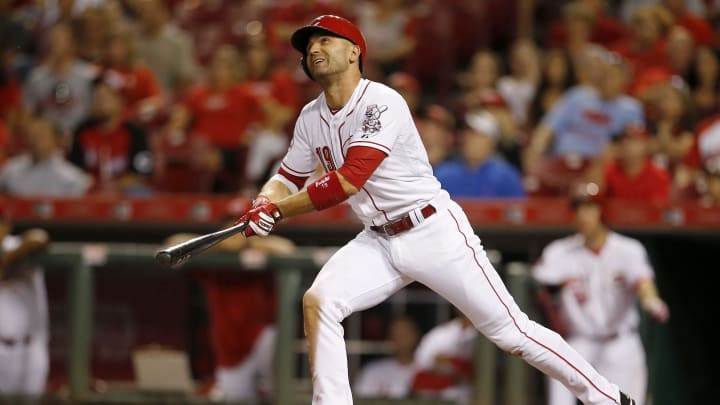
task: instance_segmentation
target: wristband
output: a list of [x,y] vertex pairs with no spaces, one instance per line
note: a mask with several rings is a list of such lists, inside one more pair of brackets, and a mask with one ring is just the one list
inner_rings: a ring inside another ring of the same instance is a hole
[[319,211],[328,208],[346,200],[349,197],[343,188],[336,171],[331,171],[312,183],[307,187],[307,191],[315,209]]

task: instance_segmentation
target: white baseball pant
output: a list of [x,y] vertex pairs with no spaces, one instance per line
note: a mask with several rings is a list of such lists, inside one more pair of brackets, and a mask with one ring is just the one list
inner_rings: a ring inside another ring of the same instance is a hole
[[515,302],[488,259],[464,212],[455,202],[447,201],[432,201],[438,212],[412,229],[392,237],[387,237],[366,229],[335,254],[325,265],[304,297],[303,306],[313,385],[313,405],[344,405],[353,403],[349,382],[346,352],[341,321],[352,313],[377,305],[412,281],[417,281],[429,287],[458,308],[471,320],[476,328],[500,348],[520,357],[546,374],[562,382],[569,390],[586,404],[604,405],[619,404],[619,389],[600,374],[556,333],[528,319]]

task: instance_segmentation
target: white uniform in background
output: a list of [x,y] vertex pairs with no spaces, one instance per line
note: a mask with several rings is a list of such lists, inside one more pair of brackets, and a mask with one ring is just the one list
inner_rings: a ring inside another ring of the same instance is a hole
[[[415,354],[415,359],[419,370],[433,370],[436,366],[436,359],[439,355],[461,360],[468,363],[472,362],[474,347],[478,332],[471,326],[465,326],[460,317],[432,328],[421,340]],[[459,384],[442,390],[439,399],[456,401],[462,404],[469,403],[471,395],[470,387],[466,384]]]
[[414,363],[408,364],[401,364],[393,357],[376,360],[368,363],[361,371],[353,387],[353,391],[358,397],[371,398],[390,398],[399,399],[406,398],[409,394],[412,380],[417,368]]
[[[348,102],[339,111],[329,111],[324,93],[304,107],[300,114],[289,150],[281,165],[283,170],[299,178],[310,176],[319,162],[329,171],[341,168],[349,147],[366,146],[385,152],[387,156],[369,178],[359,192],[347,200],[366,228],[331,258],[317,276],[309,292],[322,300],[316,327],[316,346],[309,355],[314,361],[313,380],[314,404],[352,404],[343,331],[341,321],[352,313],[377,305],[411,282],[418,280],[442,296],[464,313],[481,332],[502,349],[514,353],[547,374],[563,381],[587,404],[602,405],[619,404],[619,389],[598,372],[557,334],[530,320],[518,307],[495,270],[461,207],[450,199],[433,175],[431,166],[407,105],[397,92],[382,84],[361,78]],[[405,216],[413,224],[413,228],[392,236],[369,229]],[[281,173],[273,177],[286,184],[293,193],[299,187]]]
[[[39,268],[33,268],[27,277],[16,278],[0,281],[0,395],[25,395],[34,396],[44,393],[49,367],[48,340],[48,306],[43,271]],[[15,249],[21,242],[18,236],[6,236],[2,242],[3,252]]]
[[[601,251],[595,252],[586,247],[581,235],[573,235],[553,242],[545,248],[541,258],[534,268],[533,275],[539,283],[547,285],[564,285],[560,292],[560,311],[567,323],[568,333],[567,341],[602,374],[621,385],[626,392],[635,399],[638,405],[645,404],[647,385],[647,371],[644,349],[638,332],[639,312],[636,303],[636,286],[640,280],[655,277],[645,250],[639,241],[610,231],[607,240]],[[575,405],[575,397],[564,387],[552,379],[549,383],[549,405]]]

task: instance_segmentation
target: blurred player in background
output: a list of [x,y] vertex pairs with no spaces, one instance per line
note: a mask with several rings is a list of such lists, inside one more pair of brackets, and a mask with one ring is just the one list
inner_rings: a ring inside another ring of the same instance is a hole
[[388,336],[392,349],[392,356],[370,362],[361,370],[354,386],[354,391],[357,396],[367,398],[406,398],[410,392],[411,383],[417,368],[414,359],[414,353],[420,337],[419,331],[414,321],[408,317],[396,317],[390,322]]
[[39,396],[44,392],[49,368],[48,339],[49,340],[47,299],[43,271],[40,267],[21,264],[22,259],[46,246],[50,240],[47,233],[40,229],[31,229],[19,235],[10,235],[11,227],[7,207],[7,200],[0,199],[0,240],[2,244],[0,255],[0,395]]
[[[198,271],[194,275],[204,291],[210,316],[211,344],[216,364],[215,385],[210,394],[211,398],[226,401],[245,401],[268,400],[272,395],[273,363],[275,347],[275,323],[276,315],[274,277],[267,272],[242,272],[224,269]],[[212,249],[219,251],[246,251],[244,257],[261,261],[269,254],[291,253],[295,248],[292,242],[282,237],[274,236],[267,238],[247,238],[241,234],[225,240]],[[228,206],[228,214],[234,219],[246,206],[241,200],[232,200]],[[175,234],[164,242],[169,246],[199,235],[185,234]]]
[[[603,220],[602,199],[597,185],[591,183],[585,184],[571,200],[576,217],[576,234],[553,242],[545,248],[533,271],[536,280],[548,288],[541,294],[541,301],[554,330],[567,337],[567,341],[600,372],[622,385],[639,405],[645,404],[648,375],[644,350],[638,331],[639,317],[635,298],[639,298],[642,309],[659,322],[666,322],[670,314],[666,305],[658,295],[653,272],[645,249],[639,241],[611,231]],[[557,381],[549,381],[548,403],[554,405],[575,405],[575,397]],[[555,292],[554,300],[549,291]]]
[[412,384],[413,393],[423,398],[454,401],[460,404],[468,404],[471,397],[471,388],[469,383],[473,373],[472,363],[473,351],[478,332],[467,317],[456,311],[458,316],[448,322],[436,326],[423,336],[415,354],[418,372],[414,377]]

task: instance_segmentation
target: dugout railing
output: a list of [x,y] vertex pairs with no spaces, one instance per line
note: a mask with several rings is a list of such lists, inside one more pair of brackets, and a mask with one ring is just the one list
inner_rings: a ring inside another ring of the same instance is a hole
[[[283,405],[308,402],[295,388],[297,364],[295,341],[298,322],[297,310],[301,294],[301,280],[304,273],[315,273],[335,249],[325,247],[321,248],[303,247],[289,255],[267,255],[261,263],[254,256],[251,267],[241,253],[214,252],[201,255],[177,269],[162,269],[154,262],[154,255],[160,246],[148,244],[58,242],[51,244],[47,250],[27,259],[51,271],[62,270],[67,273],[69,303],[68,378],[68,398],[74,402],[91,403],[163,403],[168,400],[172,403],[203,402],[203,398],[179,397],[174,393],[141,392],[137,390],[99,394],[90,391],[91,372],[90,363],[93,330],[94,280],[96,272],[106,267],[121,267],[129,272],[138,269],[162,272],[201,269],[235,268],[239,271],[271,271],[276,273],[278,309],[275,379],[275,404]],[[504,388],[499,388],[496,374],[498,353],[494,345],[483,338],[479,338],[476,345],[474,386],[475,405],[495,405],[496,395],[502,395],[516,405],[528,404],[529,370],[521,360],[509,359],[504,368]],[[506,273],[506,283],[520,305],[529,308],[529,278],[526,264],[510,263]],[[418,400],[396,401],[362,400],[361,404],[415,404],[438,403]]]

